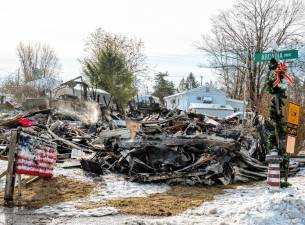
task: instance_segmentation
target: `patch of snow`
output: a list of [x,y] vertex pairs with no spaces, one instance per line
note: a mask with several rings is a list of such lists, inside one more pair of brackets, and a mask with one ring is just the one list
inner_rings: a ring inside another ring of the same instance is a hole
[[[87,197],[78,200],[65,202],[59,204],[43,207],[35,210],[31,210],[19,208],[8,209],[4,208],[0,208],[0,224],[7,224],[7,221],[11,221],[17,218],[34,216],[32,220],[41,220],[41,218],[54,218],[56,217],[65,218],[94,217],[104,217],[108,215],[113,215],[118,214],[118,210],[112,207],[103,207],[92,209],[80,209],[76,207],[85,204],[96,203],[108,200],[108,199],[130,197],[142,197],[151,194],[164,192],[170,189],[169,185],[161,184],[142,184],[130,182],[124,179],[124,177],[119,175],[111,174],[100,176],[88,173],[78,168],[73,168],[67,169],[56,167],[54,171],[55,176],[65,176],[72,179],[77,179],[86,182],[96,183],[96,189]],[[7,164],[0,160],[0,168],[6,168]],[[1,181],[0,185],[5,185],[5,177]],[[58,224],[52,219],[50,224]],[[32,224],[31,222],[23,224]],[[18,224],[19,218],[16,223]],[[61,222],[60,224],[65,224]]]
[[105,181],[106,185],[104,192],[108,199],[111,198],[132,197],[143,197],[149,195],[149,194],[160,193],[168,191],[170,188],[168,185],[164,184],[143,184],[134,182],[130,182],[124,179],[123,176],[113,174],[103,175],[103,180]]
[[199,207],[195,209],[189,210],[180,215],[166,218],[157,219],[126,221],[126,224],[132,225],[138,223],[148,225],[166,224],[168,225],[197,224],[206,225],[210,224],[223,225],[284,225],[292,224],[299,225],[305,225],[305,177],[300,176],[291,178],[289,180],[292,186],[277,193],[270,193],[266,188],[266,182],[261,182],[255,185],[241,186],[234,190],[227,190],[224,195],[217,196],[213,202],[204,203]]
[[118,210],[112,207],[105,207],[90,209],[81,209],[75,208],[75,203],[71,202],[69,203],[56,205],[54,206],[46,206],[36,210],[28,210],[17,213],[20,215],[43,215],[55,217],[100,217],[108,215],[113,215],[118,213]]
[[[169,189],[168,185],[148,184],[141,184],[129,182],[124,180],[123,176],[109,174],[102,176],[91,176],[79,169],[65,169],[57,168],[55,173],[58,175],[63,175],[88,182],[92,182],[97,184],[97,188],[90,196],[76,201],[72,201],[50,206],[46,206],[36,210],[30,210],[14,208],[15,209],[8,209],[4,208],[0,209],[0,224],[50,224],[54,225],[59,224],[91,224],[106,224],[110,225],[115,224],[136,225],[180,225],[184,224],[193,225],[211,225],[209,224],[221,225],[305,225],[305,170],[301,170],[298,176],[288,179],[292,186],[277,193],[271,193],[267,190],[265,181],[250,185],[244,185],[234,189],[226,190],[223,195],[216,196],[215,201],[203,203],[200,207],[188,210],[180,215],[168,217],[154,217],[130,215],[119,215],[117,209],[109,207],[103,207],[95,209],[82,210],[77,208],[78,205],[100,202],[111,198],[115,198],[139,196],[143,196],[154,193],[163,192]],[[7,163],[2,163],[0,168],[4,168]],[[6,179],[0,179],[3,185]]]

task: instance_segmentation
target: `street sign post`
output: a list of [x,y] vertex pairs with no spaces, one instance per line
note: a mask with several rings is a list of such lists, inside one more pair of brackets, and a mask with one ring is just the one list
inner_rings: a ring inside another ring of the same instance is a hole
[[298,57],[298,50],[287,50],[283,51],[273,52],[259,53],[255,53],[255,62],[267,62],[271,60],[273,58],[280,60],[297,59]]
[[287,123],[287,140],[286,153],[284,156],[283,161],[283,165],[285,172],[285,181],[284,183],[286,187],[290,184],[288,184],[289,164],[289,161],[290,155],[294,153],[295,149],[297,130],[299,124],[300,110],[300,105],[297,104],[292,102],[289,102],[288,108]]
[[291,154],[294,153],[296,138],[297,134],[297,130],[299,123],[300,111],[300,107],[299,105],[292,102],[289,102],[288,110],[287,125],[287,145],[286,152]]

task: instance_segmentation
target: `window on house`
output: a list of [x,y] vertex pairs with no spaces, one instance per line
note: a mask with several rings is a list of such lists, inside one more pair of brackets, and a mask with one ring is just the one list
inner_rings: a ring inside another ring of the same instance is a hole
[[202,102],[208,104],[212,103],[212,97],[203,97]]
[[201,101],[202,99],[199,95],[197,98],[198,101]]

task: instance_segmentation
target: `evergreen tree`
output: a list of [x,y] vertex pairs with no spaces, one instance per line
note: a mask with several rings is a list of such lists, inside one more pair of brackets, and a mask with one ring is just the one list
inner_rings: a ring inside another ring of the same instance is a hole
[[179,92],[183,92],[183,91],[187,90],[187,88],[186,83],[184,78],[182,78],[178,86],[178,90]]
[[94,85],[94,87],[103,89],[112,94],[117,103],[121,106],[125,106],[129,99],[133,97],[136,93],[136,90],[134,86],[134,75],[130,72],[126,66],[124,55],[123,55],[110,45],[109,45],[99,50],[96,60],[88,60],[83,63],[83,71],[85,75],[89,78],[90,83]]
[[199,84],[196,80],[193,73],[191,72],[188,76],[185,82],[186,87],[187,89],[188,90],[199,87]]
[[153,87],[154,90],[153,95],[160,98],[160,99],[163,103],[163,98],[170,95],[174,94],[175,90],[175,86],[173,82],[167,80],[164,78],[168,76],[168,72],[163,73],[161,72],[160,72],[155,75],[155,84]]
[[196,80],[193,73],[191,72],[187,77],[186,79],[182,78],[179,84],[178,89],[179,92],[184,92],[182,91],[188,90],[199,87],[199,83]]
[[142,53],[142,42],[134,39],[130,39],[124,36],[108,33],[98,28],[95,32],[90,35],[86,43],[86,50],[87,56],[81,61],[83,73],[87,76],[91,84],[96,88],[101,88],[111,93],[117,103],[122,107],[126,106],[128,100],[132,98],[136,93],[135,82],[136,84],[136,74],[145,71],[145,57]]

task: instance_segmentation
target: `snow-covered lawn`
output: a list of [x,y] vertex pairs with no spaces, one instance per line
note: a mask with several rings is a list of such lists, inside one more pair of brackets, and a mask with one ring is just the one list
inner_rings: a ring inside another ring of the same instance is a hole
[[218,196],[213,202],[204,203],[196,209],[190,210],[178,216],[159,219],[135,220],[129,222],[126,224],[137,224],[136,221],[145,224],[169,224],[173,225],[186,224],[197,224],[208,225],[212,224],[219,225],[287,225],[295,224],[300,225],[305,225],[305,176],[299,175],[300,176],[288,179],[292,186],[286,189],[282,189],[279,193],[270,193],[266,188],[265,182],[261,182],[255,185],[245,186],[241,186],[234,190],[229,190],[223,195]]
[[[0,209],[0,224],[53,224],[67,224],[71,225],[78,224],[90,225],[105,224],[110,225],[114,224],[137,225],[190,225],[194,224],[209,225],[286,225],[294,224],[297,225],[305,225],[305,170],[301,171],[298,176],[288,179],[292,186],[277,193],[270,193],[266,187],[266,182],[260,182],[253,185],[246,185],[240,186],[236,189],[226,190],[225,194],[217,196],[214,201],[203,203],[200,207],[187,211],[180,215],[168,217],[152,217],[132,215],[121,215],[115,208],[99,208],[86,210],[82,210],[74,207],[85,202],[97,202],[115,197],[144,196],[153,193],[163,192],[168,190],[169,186],[152,184],[143,185],[126,181],[120,176],[111,174],[103,177],[89,178],[84,176],[83,172],[79,169],[71,169],[64,171],[59,170],[55,173],[61,174],[78,179],[88,179],[88,182],[104,183],[98,187],[95,193],[87,198],[46,207],[36,210],[14,209]],[[1,179],[0,184],[2,187],[5,179]]]

